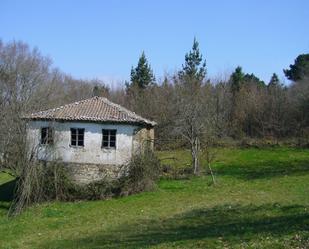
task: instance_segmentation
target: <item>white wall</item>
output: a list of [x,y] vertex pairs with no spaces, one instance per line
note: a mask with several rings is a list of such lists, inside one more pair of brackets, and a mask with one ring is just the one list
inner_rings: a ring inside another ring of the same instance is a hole
[[[78,122],[59,122],[37,121],[30,121],[28,124],[27,135],[29,148],[34,150],[39,160],[45,160],[49,161],[54,160],[61,160],[65,162],[80,163],[107,164],[111,164],[120,165],[126,163],[131,158],[133,147],[133,131],[139,127],[127,124],[107,124]],[[116,142],[116,149],[105,149],[101,148],[102,142],[102,129],[117,129]],[[71,133],[70,128],[85,128],[84,141],[84,147],[74,147],[70,145],[71,141]],[[41,131],[41,127],[47,127],[49,126],[54,128],[54,146],[46,145],[40,145]]]

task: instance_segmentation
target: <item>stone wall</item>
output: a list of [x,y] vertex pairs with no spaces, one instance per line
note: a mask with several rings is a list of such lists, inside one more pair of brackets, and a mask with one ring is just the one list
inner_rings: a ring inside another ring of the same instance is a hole
[[118,178],[122,175],[123,171],[123,167],[119,165],[111,165],[89,164],[82,164],[72,163],[68,163],[64,166],[66,166],[71,177],[73,181],[74,182],[81,185],[105,179],[108,180],[114,180]]

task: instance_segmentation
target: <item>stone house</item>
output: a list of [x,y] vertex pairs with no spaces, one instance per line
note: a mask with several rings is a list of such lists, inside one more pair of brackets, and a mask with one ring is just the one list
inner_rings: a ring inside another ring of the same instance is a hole
[[24,117],[27,121],[27,144],[30,152],[35,158],[46,162],[55,161],[61,161],[69,168],[74,180],[80,183],[88,183],[92,181],[99,180],[106,176],[114,178],[121,174],[121,166],[128,163],[133,154],[142,149],[147,144],[153,147],[155,122],[148,120],[105,98],[101,97],[94,97],[89,99],[83,100],[51,109],[30,114]]

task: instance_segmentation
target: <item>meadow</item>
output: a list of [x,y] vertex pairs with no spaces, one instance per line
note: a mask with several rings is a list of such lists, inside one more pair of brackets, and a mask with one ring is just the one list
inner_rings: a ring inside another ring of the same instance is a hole
[[[29,208],[18,217],[8,219],[7,214],[12,193],[10,192],[15,180],[6,173],[0,173],[0,248],[129,248],[309,248],[309,150],[283,147],[262,149],[254,148],[247,149],[227,148],[217,149],[213,169],[215,173],[217,184],[213,185],[210,176],[203,174],[198,177],[185,177],[181,179],[172,179],[162,178],[153,191],[125,197],[101,201],[61,202],[43,203]],[[189,150],[156,152],[163,163],[174,168],[187,167],[190,163]]]

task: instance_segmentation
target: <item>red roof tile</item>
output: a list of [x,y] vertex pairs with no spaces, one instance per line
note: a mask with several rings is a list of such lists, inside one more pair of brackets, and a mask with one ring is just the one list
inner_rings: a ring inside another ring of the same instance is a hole
[[153,121],[148,120],[125,108],[119,105],[114,103],[103,97],[94,97],[89,99],[83,100],[73,103],[61,106],[60,107],[34,113],[24,116],[25,119],[38,120],[51,120],[74,121],[106,122],[135,123],[149,125],[153,126],[157,124]]

